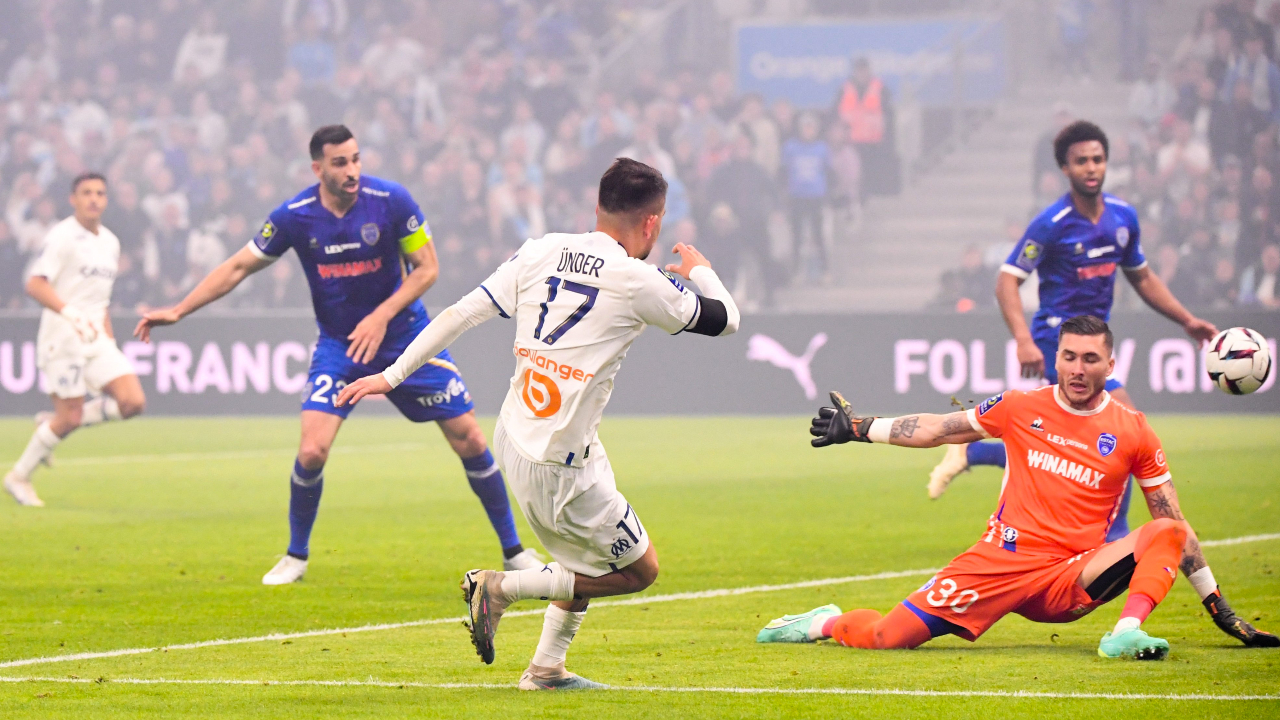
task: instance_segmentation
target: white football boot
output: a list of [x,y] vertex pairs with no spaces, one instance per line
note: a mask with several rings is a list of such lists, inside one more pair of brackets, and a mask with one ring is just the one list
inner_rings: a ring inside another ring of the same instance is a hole
[[534,550],[529,548],[510,558],[503,561],[503,571],[511,571],[540,568],[547,564],[545,559]]
[[3,487],[20,505],[31,507],[42,507],[46,504],[39,498],[32,484],[29,479],[20,475],[16,472],[11,471],[4,476]]
[[[34,418],[34,422],[37,427],[54,419],[56,413],[49,411],[40,411],[35,414]],[[50,450],[39,463],[49,468],[53,468],[56,463],[54,452]]]
[[948,445],[943,459],[931,470],[927,490],[930,499],[937,499],[943,494],[951,483],[959,474],[969,471],[970,467],[967,458],[967,451],[968,443]]
[[521,676],[518,686],[518,690],[531,691],[558,690],[592,690],[609,689],[607,685],[589,680],[573,673],[566,671],[562,665],[557,668],[545,668],[537,666],[531,664]]
[[304,577],[308,562],[286,554],[262,579],[263,585],[274,586],[288,584],[298,581]]

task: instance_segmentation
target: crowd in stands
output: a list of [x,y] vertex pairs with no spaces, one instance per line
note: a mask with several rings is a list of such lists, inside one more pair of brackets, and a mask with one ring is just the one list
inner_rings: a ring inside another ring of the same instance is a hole
[[[1129,102],[1130,127],[1110,130],[1110,153],[1105,190],[1132,204],[1140,213],[1143,248],[1152,267],[1182,302],[1195,310],[1246,306],[1280,310],[1280,72],[1275,59],[1280,30],[1280,0],[1224,0],[1201,11],[1193,31],[1180,41],[1168,62],[1152,57],[1131,87]],[[984,264],[981,251],[971,248],[962,268],[947,273],[938,303],[947,307],[995,307],[991,300],[991,267],[1003,261],[998,249],[1010,247],[1027,223],[1014,219],[1004,244],[995,246]],[[1052,154],[1052,137],[1075,116],[1069,104],[1055,106],[1051,126],[1035,145],[1033,163],[1034,214],[1066,192],[1066,182]],[[966,284],[985,285],[985,292],[970,298]]]
[[[843,116],[864,121],[889,105],[865,67],[827,113],[806,116],[785,103],[738,96],[729,72],[638,72],[624,88],[589,92],[586,73],[641,11],[664,4],[655,0],[239,0],[16,0],[20,6],[0,27],[0,308],[34,307],[22,292],[24,270],[40,251],[47,228],[69,214],[69,180],[86,169],[106,172],[111,204],[103,221],[123,242],[114,301],[122,308],[171,304],[252,236],[269,211],[315,181],[305,149],[312,130],[323,124],[345,122],[360,140],[364,173],[402,182],[418,200],[432,229],[442,270],[432,303],[442,306],[470,289],[526,239],[551,231],[581,232],[594,228],[595,187],[600,174],[616,156],[630,156],[659,168],[671,183],[664,231],[671,242],[698,240],[731,283],[748,275],[765,294],[799,276],[812,279],[825,273],[823,206],[851,207],[861,200],[859,142],[877,138],[875,126],[855,137]],[[303,307],[309,302],[301,269],[294,261],[276,264],[240,287],[223,307]],[[770,228],[789,213],[795,233],[806,238],[808,262],[785,266],[770,261]]]

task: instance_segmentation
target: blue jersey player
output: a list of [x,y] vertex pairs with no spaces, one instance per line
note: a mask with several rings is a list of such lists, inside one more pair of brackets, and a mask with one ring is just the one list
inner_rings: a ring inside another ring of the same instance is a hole
[[[1074,382],[1074,378],[1058,378],[1053,363],[1045,360],[1056,355],[1059,325],[1067,319],[1088,314],[1108,321],[1113,302],[1117,271],[1122,271],[1136,291],[1148,305],[1183,328],[1196,341],[1207,342],[1218,332],[1214,325],[1191,314],[1148,266],[1141,247],[1138,214],[1130,205],[1102,191],[1108,156],[1108,138],[1096,124],[1079,120],[1065,127],[1054,140],[1054,156],[1071,186],[1068,193],[1035,217],[1003,266],[997,280],[996,296],[1005,320],[1017,344],[1017,354],[1024,378],[1045,378],[1050,384]],[[954,445],[930,475],[929,497],[939,497],[955,476],[974,465],[1005,466],[1005,449],[1000,441]],[[1018,289],[1034,270],[1039,273],[1040,307],[1028,327]],[[1132,484],[1125,492],[1107,536],[1108,543],[1128,534],[1127,514]],[[1105,387],[1116,400],[1133,409],[1133,402],[1119,381],[1109,377]]]
[[[352,406],[336,407],[333,400],[346,383],[389,367],[430,321],[419,298],[438,278],[438,263],[425,218],[409,193],[396,183],[362,175],[358,143],[346,126],[320,127],[309,142],[313,170],[319,181],[273,211],[254,240],[204,278],[176,307],[146,313],[134,333],[146,342],[153,327],[171,324],[233,290],[245,277],[270,265],[291,248],[297,253],[309,284],[319,332],[302,404],[300,449],[292,472],[289,518],[291,538],[287,553],[262,579],[267,586],[295,582],[306,572],[309,539],[323,487],[323,468],[336,435]],[[469,392],[449,354],[442,351],[387,397],[411,422],[436,422],[463,464],[472,488],[478,495],[501,542],[508,570],[542,565],[536,554],[523,548],[516,531],[503,478],[475,418]]]

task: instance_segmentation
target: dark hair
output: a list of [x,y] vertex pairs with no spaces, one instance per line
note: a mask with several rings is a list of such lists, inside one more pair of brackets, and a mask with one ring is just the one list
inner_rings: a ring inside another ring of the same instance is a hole
[[343,124],[324,126],[316,130],[311,138],[309,146],[310,157],[314,162],[324,158],[324,146],[331,144],[341,144],[354,138],[352,132]]
[[75,176],[71,183],[71,193],[75,193],[79,185],[84,182],[94,180],[101,181],[105,185],[108,183],[106,177],[101,173],[94,171],[85,171]]
[[1059,341],[1063,335],[1094,336],[1102,335],[1108,351],[1113,350],[1114,340],[1113,333],[1106,322],[1097,317],[1089,315],[1083,315],[1069,318],[1060,325]]
[[631,214],[651,209],[664,200],[669,186],[659,171],[643,163],[627,158],[617,158],[602,176],[599,187],[598,203],[602,211],[611,214]]
[[1097,141],[1102,144],[1105,156],[1109,156],[1109,144],[1107,136],[1099,126],[1091,122],[1083,120],[1078,120],[1064,127],[1054,139],[1054,155],[1059,167],[1064,167],[1067,163],[1067,154],[1070,147],[1077,143],[1092,141]]

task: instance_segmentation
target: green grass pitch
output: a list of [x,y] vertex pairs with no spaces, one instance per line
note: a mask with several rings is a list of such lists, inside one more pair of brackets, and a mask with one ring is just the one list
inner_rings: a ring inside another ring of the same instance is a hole
[[[287,480],[298,431],[297,419],[150,419],[84,430],[59,449],[59,467],[36,475],[47,509],[25,509],[0,496],[0,661],[459,616],[465,611],[456,585],[463,570],[499,563],[497,542],[459,466],[436,430],[388,418],[354,418],[343,431],[326,471],[326,493],[312,543],[312,564],[304,583],[273,589],[259,583],[286,545]],[[1278,717],[1278,700],[1021,698],[971,696],[760,694],[663,690],[567,694],[521,693],[511,689],[537,644],[540,615],[504,619],[494,666],[479,663],[461,626],[454,622],[1,668],[3,678],[81,678],[101,682],[0,681],[0,715],[6,718],[247,717],[490,717],[1061,717],[1124,713],[1124,717]],[[645,522],[661,559],[662,574],[649,596],[938,567],[977,539],[997,497],[1000,475],[989,468],[962,477],[939,502],[926,500],[924,479],[941,452],[879,447],[808,448],[804,418],[638,418],[607,420],[601,431],[622,488]],[[1048,626],[1008,617],[975,644],[946,637],[917,650],[874,653],[831,646],[760,646],[753,641],[758,628],[777,615],[828,603],[886,611],[928,577],[917,576],[592,609],[570,651],[569,667],[592,679],[624,687],[909,690],[1236,696],[1280,693],[1280,651],[1246,650],[1214,628],[1183,578],[1145,626],[1173,644],[1164,663],[1106,662],[1095,655],[1096,642],[1117,618],[1119,602],[1073,624]],[[1152,422],[1162,436],[1186,514],[1205,540],[1280,532],[1280,417],[1158,417]],[[1214,572],[1238,611],[1264,628],[1280,631],[1280,539],[1208,548]],[[0,420],[0,463],[12,463],[31,434],[29,421]],[[246,680],[246,684],[128,684],[127,679]],[[255,681],[372,681],[391,685],[276,684]],[[1137,497],[1132,525],[1148,516]],[[448,683],[505,687],[428,687]]]

